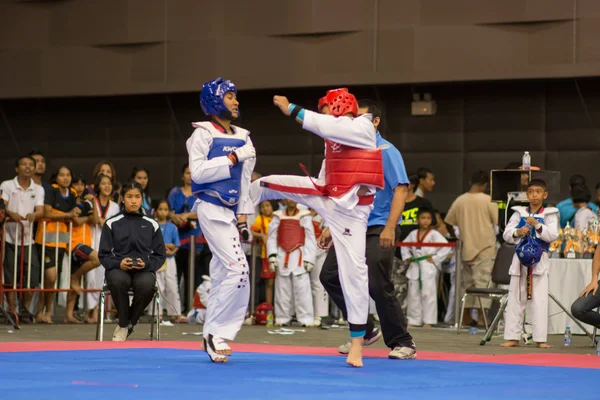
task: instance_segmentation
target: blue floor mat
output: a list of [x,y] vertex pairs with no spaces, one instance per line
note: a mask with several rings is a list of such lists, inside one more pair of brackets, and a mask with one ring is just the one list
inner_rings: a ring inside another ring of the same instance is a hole
[[517,399],[536,400],[599,399],[597,379],[600,375],[600,369],[591,369],[417,360],[402,361],[377,358],[365,359],[365,367],[361,369],[346,367],[344,357],[249,353],[236,353],[227,364],[212,364],[204,352],[172,349],[123,349],[117,350],[59,351],[11,353],[0,353],[0,388],[5,399],[82,399],[159,399],[168,400],[191,399],[203,400],[256,399],[332,399],[355,400],[408,399],[464,400],[473,399],[500,400]]

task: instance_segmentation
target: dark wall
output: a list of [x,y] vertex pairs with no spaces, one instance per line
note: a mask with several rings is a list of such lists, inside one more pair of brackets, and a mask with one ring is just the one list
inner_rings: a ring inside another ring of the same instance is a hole
[[220,75],[232,79],[243,89],[337,85],[392,84],[400,83],[597,76],[600,69],[600,0],[222,0],[5,0],[0,2],[0,98],[113,95],[199,91],[203,83]]
[[[520,161],[523,151],[530,150],[533,165],[546,169],[562,171],[562,192],[567,195],[567,178],[573,173],[583,173],[592,187],[600,178],[595,164],[600,158],[600,79],[546,81],[519,81],[432,85],[418,88],[420,92],[429,91],[438,104],[438,114],[432,117],[414,117],[409,114],[413,88],[406,86],[351,87],[358,97],[369,97],[383,102],[385,111],[383,132],[402,151],[408,171],[426,165],[435,172],[437,184],[431,198],[437,207],[445,209],[458,194],[466,188],[472,170],[499,168],[512,161]],[[16,100],[0,102],[0,178],[12,178],[14,158],[34,147],[42,149],[50,159],[49,173],[62,163],[89,177],[96,162],[101,159],[109,159],[115,163],[120,181],[128,177],[133,165],[150,168],[151,195],[161,197],[167,188],[179,183],[180,167],[188,160],[184,142],[192,132],[191,122],[204,119],[196,93],[182,94],[81,98]],[[242,114],[241,125],[251,130],[258,153],[257,170],[264,174],[281,173],[302,174],[298,162],[305,163],[316,175],[322,158],[322,140],[302,130],[299,125],[282,115],[272,104],[273,94],[285,94],[294,102],[313,108],[325,89],[312,89],[243,91],[239,93]]]

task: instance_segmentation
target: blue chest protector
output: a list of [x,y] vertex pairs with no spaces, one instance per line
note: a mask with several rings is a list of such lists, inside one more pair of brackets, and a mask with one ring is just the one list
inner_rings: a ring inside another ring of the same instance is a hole
[[[200,183],[192,182],[192,191],[199,198],[204,201],[231,209],[235,211],[239,202],[241,183],[243,168],[243,163],[237,163],[230,168],[230,178],[214,182],[206,183]],[[207,156],[208,160],[212,159],[216,157],[226,156],[234,151],[238,148],[246,144],[246,140],[236,136],[230,138],[221,136],[213,137],[212,146]]]

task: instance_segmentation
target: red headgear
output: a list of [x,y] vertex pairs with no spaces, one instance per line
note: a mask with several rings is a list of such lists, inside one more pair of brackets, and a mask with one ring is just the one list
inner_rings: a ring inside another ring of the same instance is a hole
[[265,302],[260,304],[256,307],[256,309],[254,315],[255,320],[255,324],[260,325],[266,325],[267,323],[267,319],[268,311],[274,311],[274,307],[270,304]]
[[318,102],[318,112],[321,112],[322,108],[326,105],[327,105],[327,100],[326,96],[324,96],[320,98]]
[[340,88],[327,91],[326,100],[330,110],[330,114],[336,117],[342,116],[348,113],[352,113],[355,118],[358,113],[358,104],[355,96],[348,92],[348,88]]

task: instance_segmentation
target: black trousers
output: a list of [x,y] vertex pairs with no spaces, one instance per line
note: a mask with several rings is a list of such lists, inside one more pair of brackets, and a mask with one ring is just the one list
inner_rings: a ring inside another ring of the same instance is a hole
[[[395,249],[385,250],[380,247],[380,235],[384,227],[379,225],[367,228],[366,241],[366,262],[368,267],[369,285],[369,293],[375,302],[382,329],[384,340],[387,347],[392,348],[399,346],[412,346],[412,338],[407,329],[407,323],[399,302],[395,295],[394,286],[391,280],[394,253]],[[338,265],[335,253],[331,248],[328,254],[321,271],[320,280],[326,290],[336,305],[342,312],[347,320],[347,310],[338,273]],[[367,334],[374,329],[374,322],[370,316],[367,323]],[[399,229],[396,229],[396,237],[399,237]]]
[[[123,328],[128,327],[129,324],[135,326],[142,315],[145,309],[152,300],[154,293],[154,288],[156,281],[156,277],[154,272],[144,271],[124,271],[120,269],[114,269],[106,272],[106,282],[109,289],[118,314],[119,322],[119,326]],[[134,294],[131,306],[129,302],[129,290],[132,289]]]

